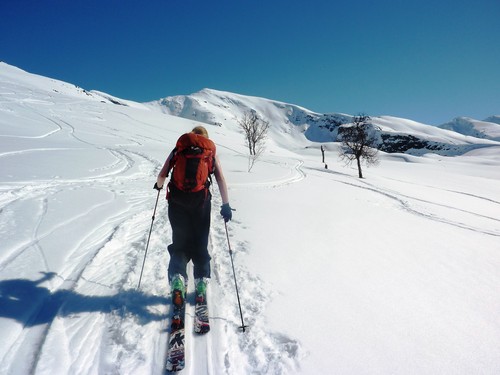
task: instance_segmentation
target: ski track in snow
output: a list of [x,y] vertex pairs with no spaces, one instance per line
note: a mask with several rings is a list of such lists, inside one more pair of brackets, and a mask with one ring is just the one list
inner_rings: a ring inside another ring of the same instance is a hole
[[[163,145],[163,140],[141,134],[140,127],[152,129],[156,126],[117,110],[87,104],[84,100],[64,98],[63,104],[42,92],[16,93],[7,83],[8,94],[2,93],[1,111],[17,121],[16,107],[27,117],[26,124],[43,123],[39,134],[0,135],[4,139],[17,140],[16,147],[0,153],[1,161],[29,154],[62,154],[69,151],[91,151],[107,159],[104,163],[89,164],[89,168],[72,176],[54,177],[42,174],[33,180],[6,182],[0,190],[0,229],[14,233],[16,212],[30,223],[23,223],[24,233],[5,242],[0,257],[0,296],[11,303],[8,319],[0,320],[0,328],[7,327],[0,357],[0,374],[164,374],[171,309],[167,273],[169,257],[167,249],[172,237],[163,190],[153,224],[154,190],[144,191],[143,181],[154,181],[161,162],[148,153],[147,145]],[[181,374],[287,374],[300,371],[299,362],[308,352],[297,339],[266,326],[265,311],[273,299],[272,288],[243,266],[245,254],[252,252],[249,244],[232,237],[233,229],[245,225],[237,214],[228,225],[246,332],[240,330],[241,322],[224,222],[219,215],[221,199],[214,184],[210,241],[212,260],[212,277],[208,291],[211,331],[202,337],[193,333],[194,298],[193,281],[190,277],[186,314],[186,368]],[[335,171],[305,167],[311,160],[271,155],[258,163],[274,164],[286,172],[278,178],[271,176],[267,181],[230,184],[235,189],[275,189],[306,181],[310,173],[354,188],[372,192],[412,215],[462,229],[499,237],[499,218],[476,211],[465,209],[400,192]],[[497,200],[468,193],[426,186],[479,201],[500,205]],[[481,221],[484,225],[477,227],[452,219],[457,212]],[[136,289],[145,254],[147,237],[151,223],[153,227],[140,290]],[[117,129],[116,123],[105,121],[109,113],[116,117],[132,130]],[[73,210],[67,201],[73,199],[86,201],[85,209]],[[30,140],[44,140],[51,147],[34,147]],[[222,145],[232,156],[243,157],[238,150]],[[164,131],[177,135],[180,130],[173,128]],[[31,280],[18,275],[32,275]],[[64,250],[52,251],[62,245]]]
[[[28,373],[44,373],[43,369],[55,369],[59,368],[50,357],[51,350],[48,358],[44,353],[44,347],[59,347],[61,343],[68,342],[70,346],[66,348],[71,373],[93,373],[92,368],[86,368],[86,359],[98,357],[100,349],[94,333],[101,331],[102,340],[109,345],[110,356],[116,356],[113,361],[103,357],[97,370],[103,368],[107,369],[112,373],[126,373],[120,366],[122,357],[139,357],[144,356],[137,349],[135,339],[144,341],[145,337],[127,337],[144,331],[134,325],[134,321],[166,321],[164,307],[158,307],[151,312],[141,305],[146,303],[164,305],[168,303],[167,298],[152,296],[130,288],[137,280],[137,272],[133,272],[140,262],[139,249],[144,243],[141,239],[144,233],[144,215],[139,213],[137,217],[122,222],[104,242],[92,258],[74,269],[71,279],[64,279],[64,287],[53,291],[50,299],[59,301],[41,301],[39,309],[52,308],[52,319],[45,325],[45,330],[35,330],[39,344],[32,349],[33,362]],[[88,294],[89,285],[91,291],[100,290],[105,294],[112,293],[110,297]],[[98,274],[93,270],[102,268],[114,272],[103,276]],[[73,328],[65,332],[65,327],[69,324],[73,326],[83,325],[75,334]],[[35,311],[28,322],[39,319],[39,311]],[[92,281],[96,276],[104,278],[98,282]],[[67,372],[68,368],[60,368],[62,374]],[[128,280],[129,275],[134,275],[134,280]],[[30,337],[24,341],[30,342],[34,339]],[[125,256],[116,253],[125,251]],[[117,262],[117,258],[121,258],[122,262]],[[122,245],[132,244],[127,248]],[[135,257],[138,262],[131,262]],[[53,363],[47,367],[46,362]],[[79,336],[82,331],[85,337]],[[51,327],[57,325],[57,330]],[[112,367],[107,362],[114,363]],[[98,314],[91,314],[94,310]],[[73,348],[77,344],[77,351]],[[128,235],[132,232],[133,236]],[[104,258],[105,262],[100,261]]]
[[[236,276],[240,294],[244,322],[248,327],[245,333],[240,331],[241,322],[227,241],[224,224],[219,223],[213,227],[211,238],[212,248],[212,255],[214,259],[214,281],[221,286],[218,290],[224,293],[221,297],[225,301],[219,305],[233,307],[224,311],[226,322],[225,330],[227,336],[228,348],[236,346],[240,348],[240,352],[229,351],[223,353],[226,370],[226,374],[242,373],[263,374],[285,374],[298,367],[297,361],[301,350],[300,345],[296,340],[278,332],[271,332],[266,328],[263,313],[271,297],[262,280],[248,273],[244,267],[238,265],[238,253],[247,251],[245,244],[237,242],[232,245]],[[211,320],[215,318],[217,322],[222,318],[212,317],[211,313]],[[236,333],[228,336],[228,332]],[[241,372],[241,367],[246,370]]]
[[[237,302],[236,289],[224,222],[220,220],[213,220],[210,240],[211,246],[211,252],[214,262],[212,281],[217,283],[219,295],[217,300],[221,302],[216,306],[227,306],[222,317],[210,314],[211,324],[225,322],[224,335],[227,341],[226,349],[237,347],[241,348],[236,354],[232,349],[220,354],[223,358],[226,374],[244,373],[249,374],[287,374],[298,370],[300,358],[304,357],[304,351],[299,342],[293,338],[279,332],[269,331],[263,316],[267,305],[272,299],[272,294],[264,282],[254,275],[250,274],[244,267],[238,264],[239,254],[251,251],[244,242],[235,242],[231,235],[231,224],[228,225],[229,236],[235,265],[235,270],[241,301],[244,324],[248,326],[243,334],[240,328],[242,324]],[[307,176],[302,168],[304,161],[299,160],[293,165],[284,164],[289,170],[288,176],[275,180],[258,183],[248,183],[244,185],[233,184],[232,187],[259,188],[279,188],[302,181]],[[221,204],[220,196],[214,195],[213,207],[219,208]],[[233,225],[241,225],[237,218],[233,218]],[[275,161],[263,160],[259,162],[279,163]],[[192,375],[204,372],[191,372]]]
[[[398,203],[402,209],[412,214],[434,221],[457,227],[463,229],[488,235],[500,237],[500,219],[493,217],[447,205],[406,195],[395,191],[379,187],[362,179],[354,181],[350,175],[328,170],[325,172],[331,175],[350,177],[348,181],[336,179],[337,182],[358,188],[368,190],[388,198]],[[453,212],[458,212],[464,213],[473,216],[482,218],[489,222],[492,229],[486,230],[459,222],[452,220]],[[477,199],[500,205],[500,202],[484,197],[459,191],[440,189],[447,192],[464,195]],[[450,213],[446,216],[433,212],[432,206],[443,208]],[[416,202],[425,204],[417,207]],[[314,169],[316,170],[324,173],[324,170]]]
[[[145,196],[129,197],[128,201],[132,202],[131,213],[122,212],[105,220],[108,230],[97,229],[81,239],[68,256],[78,260],[67,264],[55,274],[51,273],[48,281],[49,287],[41,289],[46,295],[31,306],[27,316],[23,316],[24,327],[33,327],[18,330],[17,338],[12,340],[8,352],[2,356],[2,363],[20,363],[4,371],[16,373],[42,373],[50,369],[59,369],[64,373],[88,373],[81,359],[94,359],[98,356],[95,345],[91,327],[103,325],[96,323],[104,318],[102,337],[111,344],[111,352],[116,351],[123,356],[115,347],[123,347],[128,354],[133,347],[124,337],[133,332],[142,332],[139,327],[130,326],[130,320],[136,320],[137,316],[145,321],[160,321],[166,325],[165,307],[159,307],[157,312],[143,311],[142,304],[149,301],[165,306],[169,300],[136,291],[124,291],[126,278],[139,262],[137,244],[143,245],[145,231],[143,209]],[[98,149],[103,148],[116,158],[116,163],[91,172],[104,172],[98,175],[76,180],[39,181],[36,186],[27,186],[21,183],[12,184],[14,188],[3,192],[0,200],[2,212],[6,212],[15,204],[38,201],[39,213],[30,239],[9,249],[7,257],[3,251],[0,266],[0,272],[11,266],[16,266],[16,260],[28,253],[38,254],[43,269],[48,274],[51,268],[40,242],[64,228],[77,224],[84,218],[101,208],[112,205],[116,198],[116,194],[106,201],[90,206],[85,210],[41,230],[42,223],[46,220],[49,203],[47,197],[57,196],[62,190],[66,191],[90,188],[95,189],[114,189],[120,176],[125,184],[145,176],[128,176],[124,175],[139,161],[145,159],[145,155],[116,148],[104,148],[75,136],[75,128],[66,121],[58,122],[46,117],[44,118],[57,126],[56,130],[45,133],[42,137],[50,137],[64,131],[78,142]],[[119,275],[125,279],[113,283],[108,280],[93,281],[94,276],[87,271],[117,242],[122,244],[114,250],[125,251],[128,255],[121,264],[115,263],[116,257],[108,260],[118,269],[110,275]],[[61,351],[69,357],[57,364],[53,358],[47,358],[47,348],[63,343],[71,346]],[[100,295],[78,293],[81,285],[98,287],[106,292],[115,291],[114,297],[100,302]],[[65,331],[68,321],[73,326],[80,324],[84,327],[75,332],[87,331],[85,337],[69,338],[73,330]],[[0,154],[6,156],[29,152],[63,150],[54,149],[23,150]],[[124,241],[122,237],[133,229],[122,230],[127,227],[140,229],[133,231],[136,237]],[[95,300],[95,315],[81,304]],[[83,344],[75,353],[72,347],[77,341]],[[22,359],[7,362],[6,358],[20,357],[22,352]],[[110,372],[124,373],[123,369],[115,367]],[[152,169],[158,165],[149,158],[148,163]],[[165,336],[161,341],[156,334],[156,342],[167,341]],[[123,249],[123,244],[133,244],[127,249]],[[84,316],[78,318],[80,307]],[[109,303],[121,306],[115,309]],[[132,140],[131,145],[141,145]],[[133,272],[135,284],[137,275]],[[134,215],[141,218],[139,223]],[[158,351],[160,358],[165,355]],[[164,260],[158,264],[166,264]],[[130,261],[137,258],[137,262]]]
[[[118,179],[127,184],[144,176],[126,176],[136,163],[146,163],[149,170],[158,169],[159,162],[142,152],[119,148],[101,147],[79,137],[69,121],[41,116],[56,126],[56,130],[45,133],[43,138],[65,133],[83,146],[107,151],[116,159],[114,163],[90,170],[97,175],[77,179],[39,180],[35,186],[16,183],[0,197],[2,212],[16,205],[34,201],[39,210],[31,238],[10,248],[0,259],[0,272],[16,266],[19,259],[37,253],[46,276],[42,290],[47,293],[33,305],[23,319],[24,329],[18,330],[17,338],[11,340],[10,348],[2,359],[2,363],[18,363],[4,370],[8,373],[42,374],[47,373],[86,373],[131,374],[146,371],[150,373],[164,373],[165,355],[170,313],[167,275],[168,255],[166,248],[172,238],[164,207],[157,214],[143,278],[141,291],[135,290],[142,263],[151,210],[143,208],[152,196],[127,197],[132,204],[129,210],[107,218],[103,230],[97,229],[80,238],[68,255],[72,262],[67,262],[55,274],[41,243],[98,211],[113,204],[117,197],[116,192],[106,200],[90,206],[85,210],[43,228],[52,199],[63,191],[87,189],[113,189]],[[223,368],[226,374],[243,373],[263,373],[284,374],[296,367],[300,346],[298,342],[278,332],[268,332],[262,319],[262,314],[270,298],[261,280],[250,274],[241,266],[235,266],[239,281],[246,280],[240,287],[242,307],[248,328],[245,333],[239,331],[240,319],[224,226],[217,209],[221,204],[218,192],[214,192],[211,246],[213,261],[213,276],[209,291],[211,330],[207,335],[198,336],[193,333],[194,295],[190,293],[187,314],[187,367],[183,373],[196,374],[219,374]],[[290,177],[268,183],[267,187],[277,187],[299,181],[305,177],[300,162],[290,168]],[[30,152],[63,151],[62,147],[4,152],[0,157]],[[140,146],[140,142],[132,141],[126,145]],[[144,352],[149,347],[155,347],[154,353]],[[60,358],[54,358],[53,353],[59,353]],[[240,249],[245,244],[235,243]],[[239,259],[235,251],[235,264]],[[239,224],[236,220],[228,226]]]
[[[134,214],[120,215],[113,220],[112,229],[95,239],[90,236],[82,239],[76,249],[90,242],[98,242],[94,254],[60,273],[70,276],[52,290],[52,300],[61,291],[62,300],[52,304],[54,319],[28,332],[22,331],[7,356],[18,355],[23,343],[38,342],[29,352],[23,351],[32,364],[14,369],[36,374],[58,369],[75,373],[93,373],[101,371],[111,374],[132,373],[146,369],[151,373],[163,373],[170,312],[167,275],[168,255],[166,248],[171,238],[165,203],[161,202],[157,213],[141,288],[149,292],[135,291],[145,246],[145,234],[150,223],[151,208],[144,209],[145,202],[152,201],[151,197],[139,196],[131,199],[136,200]],[[250,250],[245,243],[236,242],[232,244],[243,312],[248,331],[244,333],[238,328],[241,324],[224,225],[217,213],[221,202],[215,187],[213,201],[213,213],[210,246],[213,259],[213,275],[209,290],[211,332],[204,336],[197,336],[192,330],[194,310],[194,293],[188,293],[186,324],[187,365],[184,374],[217,374],[222,369],[228,374],[240,373],[255,374],[286,374],[298,369],[299,359],[304,356],[304,350],[298,341],[279,332],[269,332],[262,317],[266,307],[272,298],[263,282],[238,264],[239,254]],[[20,188],[12,194],[16,197],[3,205],[2,210],[20,200],[41,200],[39,216],[30,241],[14,251],[0,263],[0,271],[13,262],[26,251],[37,251],[47,273],[51,269],[42,249],[38,243],[64,226],[69,225],[103,206],[110,204],[116,197],[89,208],[83,212],[42,231],[40,227],[47,212],[47,195],[53,195],[74,185],[95,187],[112,185],[113,177],[119,177],[134,165],[133,155],[157,168],[159,163],[144,153],[110,150],[126,167],[117,172],[113,166],[108,173],[86,180],[49,182],[38,188]],[[500,235],[470,227],[413,206],[410,202],[417,202],[432,206],[436,204],[452,211],[456,208],[391,191],[337,172],[327,171],[329,176],[348,177],[348,180],[336,178],[337,182],[374,192],[397,202],[404,210],[428,219],[492,235]],[[302,181],[307,176],[303,169],[304,162],[300,160],[290,167],[290,175],[279,180],[245,185],[246,188],[275,188]],[[26,322],[35,321],[51,301],[41,300]],[[61,351],[66,359],[58,363],[51,355],[53,348],[62,346]],[[231,242],[231,226],[240,224],[237,218],[228,225]],[[94,308],[79,306],[93,299]],[[155,347],[154,353],[145,353],[142,348]],[[99,302],[101,294],[109,297]],[[146,309],[141,308],[138,303],[146,303]],[[486,219],[499,220],[482,215]],[[190,291],[194,287],[190,279]],[[471,211],[471,215],[482,216]]]
[[258,161],[262,163],[276,164],[280,166],[289,170],[287,176],[282,177],[279,179],[273,179],[269,181],[259,182],[250,182],[243,184],[234,183],[230,186],[237,188],[278,188],[286,186],[290,184],[296,183],[307,177],[303,169],[304,161],[297,159],[295,164],[291,166],[285,161],[262,160]]

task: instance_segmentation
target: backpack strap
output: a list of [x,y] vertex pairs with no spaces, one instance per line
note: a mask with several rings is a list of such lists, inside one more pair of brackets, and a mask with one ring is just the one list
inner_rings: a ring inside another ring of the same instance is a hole
[[177,152],[177,147],[175,147],[171,152],[172,158],[170,159],[166,175],[167,179],[169,176],[170,172],[173,168],[175,164],[175,160]]

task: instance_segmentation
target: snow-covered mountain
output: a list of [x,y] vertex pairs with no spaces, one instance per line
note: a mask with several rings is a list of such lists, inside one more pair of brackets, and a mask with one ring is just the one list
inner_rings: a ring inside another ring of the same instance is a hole
[[[340,121],[349,121],[352,116],[340,114],[333,115],[320,115],[299,106],[262,98],[242,95],[209,89],[205,89],[193,94],[170,97],[145,104],[169,114],[181,117],[227,128],[238,132],[238,122],[246,112],[255,111],[259,117],[269,122],[271,138],[281,144],[286,144],[302,138],[304,141],[325,142],[335,141],[336,133],[332,135],[333,125]],[[292,135],[299,135],[299,137],[289,136]]]
[[484,121],[487,122],[498,124],[500,124],[500,115],[493,115],[495,116],[491,116],[485,119]]
[[440,125],[440,128],[454,131],[466,135],[479,138],[489,139],[497,141],[500,141],[500,116],[492,116],[482,121],[475,120],[467,117],[458,117],[447,123]]
[[[222,200],[214,185],[210,245],[212,276],[208,291],[211,332],[203,337],[193,334],[193,293],[188,293],[186,334],[187,354],[185,374],[417,374],[497,374],[500,367],[500,297],[497,290],[500,283],[500,143],[387,116],[374,119],[384,134],[411,135],[431,143],[483,146],[451,159],[431,152],[420,156],[380,152],[381,163],[359,179],[355,170],[338,162],[337,143],[325,142],[327,170],[322,162],[318,141],[333,140],[333,116],[316,114],[294,105],[207,90],[193,98],[178,97],[170,102],[176,113],[164,105],[136,103],[35,75],[0,62],[0,343],[0,375],[164,374],[166,345],[171,311],[167,276],[168,250],[172,238],[164,195],[152,190],[156,176],[179,136],[204,121],[214,142],[229,186],[230,205],[236,209],[227,227],[247,332],[242,333],[225,225],[218,212]],[[267,149],[249,174],[247,167],[247,150],[234,118],[250,107],[273,122]],[[145,259],[141,288],[137,282]],[[338,114],[337,121],[349,120],[351,116]],[[147,256],[145,250],[150,228],[151,234]]]
[[[193,94],[169,97],[146,104],[169,114],[210,124],[228,127],[233,130],[237,130],[238,124],[244,113],[253,110],[263,119],[270,122],[274,138],[290,142],[285,135],[291,132],[302,133],[306,139],[313,142],[333,142],[338,141],[339,128],[352,120],[352,115],[337,113],[319,114],[299,106],[267,99],[236,94],[208,89]],[[456,155],[463,154],[473,149],[493,145],[493,143],[478,138],[488,138],[496,141],[500,125],[481,122],[469,119],[468,123],[476,129],[481,128],[481,131],[472,132],[461,126],[448,126],[444,125],[440,128],[419,123],[405,119],[387,116],[372,117],[372,123],[378,127],[378,148],[383,151],[391,153],[402,152],[419,155],[429,152],[445,155]]]

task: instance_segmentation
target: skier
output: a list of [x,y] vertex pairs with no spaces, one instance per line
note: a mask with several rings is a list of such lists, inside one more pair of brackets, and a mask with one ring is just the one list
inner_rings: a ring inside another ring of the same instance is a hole
[[[170,258],[168,269],[168,275],[172,293],[172,300],[175,305],[179,306],[184,304],[188,276],[186,272],[187,263],[192,260],[194,267],[193,271],[197,298],[199,293],[206,297],[206,286],[211,275],[210,262],[211,258],[208,251],[208,240],[210,225],[211,203],[211,195],[209,187],[211,181],[210,174],[214,174],[222,199],[222,204],[220,213],[226,222],[232,219],[232,210],[229,204],[227,187],[220,163],[215,153],[215,144],[209,139],[207,130],[203,126],[199,126],[180,137],[174,149],[167,158],[157,178],[154,189],[161,190],[170,171],[173,167],[172,176],[167,188],[168,215],[172,230],[172,243],[168,247]],[[193,159],[197,161],[193,164]]]

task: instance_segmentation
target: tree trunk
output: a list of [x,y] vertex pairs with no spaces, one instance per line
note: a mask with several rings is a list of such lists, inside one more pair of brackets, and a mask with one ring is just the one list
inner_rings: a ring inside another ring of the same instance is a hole
[[360,157],[357,158],[357,162],[358,170],[359,178],[363,178],[361,166],[361,161]]

